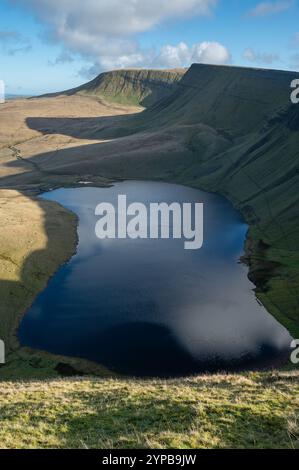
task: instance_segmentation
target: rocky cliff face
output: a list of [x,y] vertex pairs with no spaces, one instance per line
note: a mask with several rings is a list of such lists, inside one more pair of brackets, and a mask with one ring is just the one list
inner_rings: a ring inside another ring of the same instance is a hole
[[149,107],[156,103],[160,100],[169,96],[174,90],[177,84],[181,79],[187,70],[183,69],[159,70],[131,69],[125,69],[102,73],[91,81],[79,87],[62,93],[68,95],[80,94],[96,96],[107,101],[124,105],[129,105]]

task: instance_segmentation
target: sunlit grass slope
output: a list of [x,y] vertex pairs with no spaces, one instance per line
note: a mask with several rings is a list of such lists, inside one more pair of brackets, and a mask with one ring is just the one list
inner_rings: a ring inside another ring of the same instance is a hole
[[183,76],[186,70],[178,68],[178,69],[161,70],[129,69],[125,69],[102,73],[91,81],[75,89],[64,91],[66,95],[80,94],[90,96],[95,96],[108,102],[117,103],[123,105],[148,107],[159,101],[172,93],[177,83]]
[[299,372],[234,375],[219,375],[168,381],[145,381],[86,378],[23,382],[0,382],[0,448],[7,448],[212,448],[299,448],[299,380]]

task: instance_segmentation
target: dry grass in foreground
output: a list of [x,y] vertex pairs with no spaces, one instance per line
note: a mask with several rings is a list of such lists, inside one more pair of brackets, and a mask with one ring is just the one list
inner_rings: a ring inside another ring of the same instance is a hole
[[5,448],[299,448],[299,442],[299,379],[299,372],[274,372],[270,373],[250,373],[242,375],[218,375],[166,381],[156,380],[141,381],[130,379],[121,380],[89,378],[77,379],[55,379],[47,381],[9,382],[0,382],[0,447]]

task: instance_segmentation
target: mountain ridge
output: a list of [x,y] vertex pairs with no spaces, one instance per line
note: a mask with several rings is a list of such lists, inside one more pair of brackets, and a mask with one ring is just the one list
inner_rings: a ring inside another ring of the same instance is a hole
[[102,73],[92,80],[76,88],[57,93],[43,95],[43,97],[50,97],[62,95],[72,96],[78,94],[99,97],[109,102],[126,105],[149,107],[161,99],[171,94],[176,84],[182,77],[187,69],[137,69],[120,69]]

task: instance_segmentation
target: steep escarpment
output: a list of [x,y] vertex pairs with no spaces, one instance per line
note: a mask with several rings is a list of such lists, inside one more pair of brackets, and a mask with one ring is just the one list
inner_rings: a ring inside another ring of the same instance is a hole
[[276,112],[283,109],[290,101],[290,82],[299,75],[293,72],[225,66],[217,66],[201,64],[193,64],[180,81],[172,95],[142,115],[148,121],[159,118],[159,124],[196,124],[200,123],[208,125],[214,128],[221,128],[229,130],[234,136],[243,133],[248,133],[257,128],[261,128],[265,122]]
[[63,92],[63,94],[69,95],[80,94],[99,97],[109,102],[117,103],[123,105],[138,105],[147,107],[170,95],[173,91],[177,83],[183,76],[186,71],[185,69],[155,70],[135,69],[125,69],[106,72],[101,74],[91,81],[77,88]]

